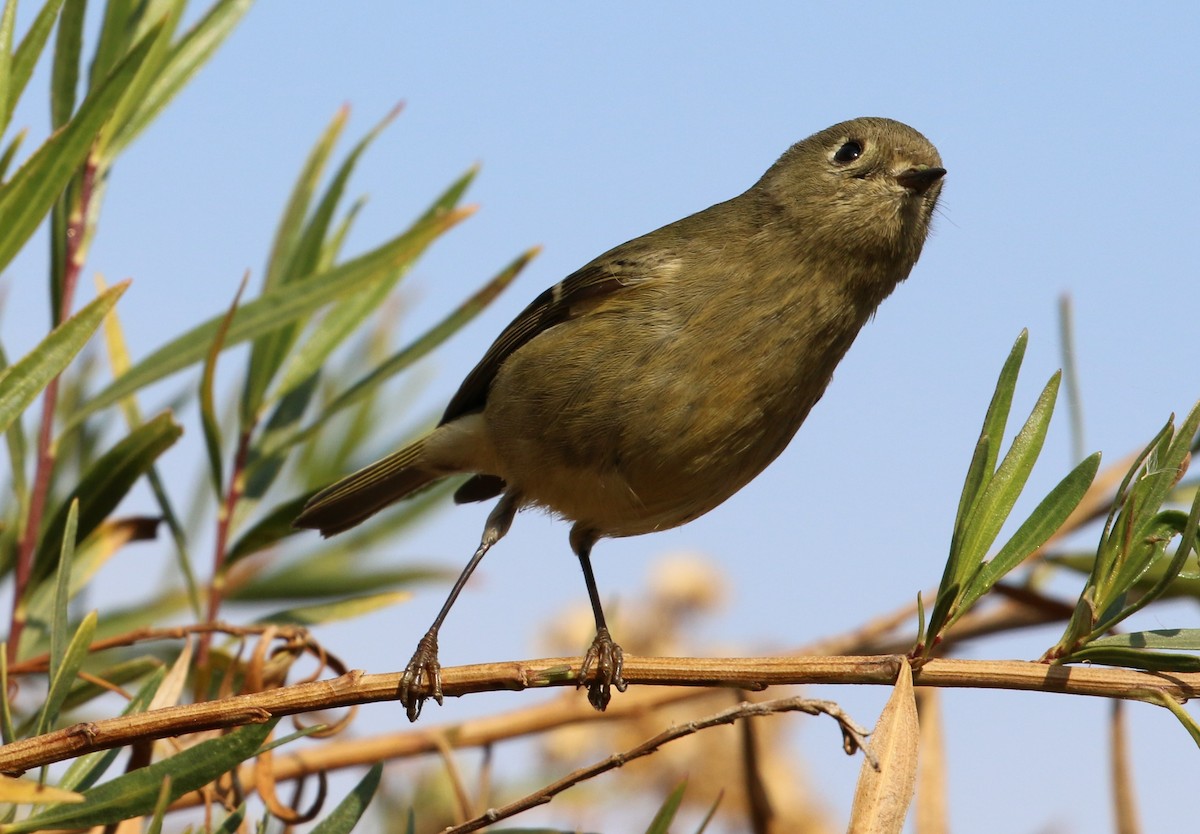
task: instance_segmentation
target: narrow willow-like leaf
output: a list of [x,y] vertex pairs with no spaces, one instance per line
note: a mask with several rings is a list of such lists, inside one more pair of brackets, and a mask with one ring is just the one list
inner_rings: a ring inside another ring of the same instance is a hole
[[960,618],[972,605],[1001,579],[1043,545],[1058,529],[1079,503],[1095,478],[1101,457],[1100,453],[1095,453],[1083,461],[1054,487],[994,558],[980,565],[975,574],[965,586],[955,614],[948,625]]
[[681,805],[687,786],[686,779],[678,785],[668,796],[657,811],[655,816],[646,830],[646,834],[668,834],[671,825]]
[[48,0],[43,5],[13,54],[11,66],[7,110],[3,115],[3,122],[6,126],[11,119],[12,113],[26,86],[40,57],[51,32],[59,11],[63,4],[63,0]]
[[225,340],[231,323],[247,285],[249,277],[248,272],[244,277],[226,314],[219,325],[204,361],[203,369],[201,377],[199,398],[202,428],[210,466],[210,473],[213,485],[214,495],[222,496],[224,487],[222,445],[220,426],[216,412],[214,388],[217,358],[224,348]]
[[64,650],[62,660],[58,667],[51,670],[48,689],[44,704],[40,713],[35,734],[40,735],[48,731],[58,719],[61,707],[72,687],[79,670],[87,657],[96,627],[97,615],[95,611],[90,611],[82,620]]
[[70,596],[70,577],[78,530],[78,500],[73,500],[70,505],[61,541],[61,552],[55,586],[55,597],[51,615],[50,644],[50,674],[53,678],[63,663],[67,652],[68,634],[68,619]]
[[90,70],[89,80],[91,88],[95,88],[99,82],[128,50],[135,34],[137,21],[144,9],[138,9],[143,4],[135,0],[110,0],[105,5],[101,28]]
[[1170,561],[1165,558],[1166,549],[1171,539],[1182,534],[1186,525],[1187,514],[1174,510],[1164,510],[1139,527],[1136,537],[1131,541],[1116,571],[1098,591],[1097,601],[1102,610],[1119,599],[1126,597],[1130,591],[1154,565]]
[[13,52],[12,47],[14,36],[16,9],[16,0],[5,0],[3,8],[0,12],[0,135],[6,130],[8,125],[8,116],[12,110],[10,103],[15,101],[15,96],[11,101],[9,97],[12,92],[12,60]]
[[[304,345],[294,351],[281,375],[275,396],[277,400],[297,387],[319,370],[332,352],[376,310],[411,265],[411,262],[398,268],[389,276],[364,292],[346,299],[329,311],[310,335]],[[453,210],[474,173],[473,169],[451,185],[443,194],[438,197],[417,222],[426,222],[444,212]],[[530,256],[527,252],[523,257],[528,261]],[[512,271],[512,265],[505,271]]]
[[323,271],[331,267],[339,258],[346,239],[358,215],[366,204],[366,197],[359,196],[349,207],[342,218],[327,238],[323,246],[318,262],[317,270]]
[[[5,438],[9,456],[11,487],[18,509],[18,517],[25,518],[28,498],[28,487],[26,473],[26,466],[28,446],[21,420],[13,420],[5,434]],[[7,355],[2,346],[0,346],[0,381],[9,367]]]
[[123,281],[98,297],[53,331],[29,354],[0,373],[0,431],[6,431],[54,377],[67,366],[99,326],[104,316],[129,285]]
[[[421,228],[408,231],[360,257],[330,270],[267,292],[241,306],[231,322],[225,342],[226,349],[309,314],[335,299],[347,296],[376,280],[396,262],[405,260],[413,249],[421,248],[428,239],[439,236],[472,212],[465,209],[447,215]],[[223,316],[216,316],[193,328],[152,353],[99,393],[67,419],[67,428],[73,428],[89,415],[113,404],[143,387],[198,362],[204,357]]]
[[411,591],[378,593],[338,600],[322,604],[292,608],[271,613],[260,618],[257,622],[284,625],[311,626],[333,622],[354,619],[411,599]]
[[1200,656],[1189,654],[1168,653],[1131,648],[1108,646],[1095,646],[1090,644],[1072,652],[1062,661],[1071,663],[1082,662],[1158,672],[1200,672]]
[[1090,642],[1088,647],[1123,647],[1139,649],[1163,649],[1175,651],[1200,651],[1200,629],[1174,628],[1143,631],[1103,636]]
[[[281,274],[284,283],[299,279],[314,272],[318,267],[334,215],[350,177],[360,158],[369,146],[398,114],[401,108],[396,107],[358,142],[340,166],[298,237]],[[253,425],[262,408],[269,388],[287,357],[299,332],[299,321],[257,340],[253,351],[242,404],[243,425]],[[421,255],[420,251],[413,253],[409,263],[399,264],[373,285],[337,304],[317,329],[317,333],[333,336],[339,311],[348,306],[361,308],[363,318],[372,311],[392,289],[411,262]],[[289,387],[281,387],[272,399],[277,400],[301,383],[310,374],[306,374]],[[335,336],[334,345],[345,337],[346,331]]]
[[344,559],[340,570],[326,570],[324,566],[309,566],[306,562],[295,575],[289,568],[234,588],[227,597],[234,602],[247,602],[294,601],[300,599],[327,599],[341,595],[367,593],[387,588],[412,586],[417,583],[446,582],[455,578],[457,572],[435,564],[415,565],[400,569],[376,571],[354,569],[350,560]]
[[305,228],[305,221],[315,192],[334,145],[344,129],[349,116],[349,109],[344,106],[339,109],[314,146],[304,164],[290,194],[278,227],[270,254],[264,280],[264,289],[270,289],[288,281],[288,266],[293,262]]
[[[301,265],[299,253],[303,248],[304,237],[310,230],[305,221],[320,178],[333,148],[347,121],[350,110],[343,105],[318,140],[305,163],[290,195],[278,228],[263,282],[263,293],[301,279],[311,273],[311,263]],[[297,322],[292,322],[256,337],[251,352],[241,400],[241,423],[244,428],[254,424],[267,389],[295,336]]]
[[540,247],[534,247],[521,255],[448,316],[413,342],[394,354],[358,380],[329,403],[312,423],[294,433],[280,436],[266,445],[262,452],[264,456],[273,455],[312,436],[330,419],[338,413],[372,395],[382,383],[404,370],[436,348],[478,314],[505,288],[511,283],[532,258],[540,252]]
[[163,779],[159,792],[159,796],[152,813],[149,826],[146,830],[146,834],[161,834],[162,828],[162,823],[171,801],[171,777],[168,773]]
[[169,413],[164,413],[133,430],[92,465],[48,523],[35,559],[34,572],[35,582],[45,578],[57,565],[48,543],[60,540],[69,502],[77,497],[80,501],[79,534],[81,538],[87,537],[112,511],[159,456],[178,440],[182,433],[182,428]]
[[18,737],[14,726],[10,698],[10,691],[7,664],[7,641],[0,641],[0,736],[5,744],[11,743]]
[[966,564],[979,564],[994,541],[1023,488],[1042,448],[1052,414],[1062,372],[1056,372],[1047,383],[1023,427],[1014,439],[1008,452],[975,507],[968,520],[968,527],[963,544],[963,559]]
[[964,542],[970,530],[969,525],[984,492],[991,482],[1028,339],[1028,331],[1022,329],[1001,370],[968,469],[956,514],[948,556],[928,623],[926,649],[931,648],[949,618],[955,614],[961,589],[978,566],[980,556],[973,559],[964,551]]
[[417,223],[427,222],[458,205],[466,191],[480,171],[480,165],[476,164],[471,166],[440,195],[426,210],[418,219]]
[[16,155],[28,133],[28,128],[18,131],[0,155],[0,181],[6,180],[8,172]]
[[66,0],[59,25],[55,46],[52,70],[50,102],[51,106],[51,125],[55,130],[67,123],[74,112],[79,78],[82,47],[82,33],[87,0]]
[[232,812],[213,830],[213,834],[239,834],[242,830],[242,824],[245,818],[247,811],[247,807],[245,801]]
[[243,727],[223,737],[204,741],[179,753],[85,791],[86,801],[81,805],[55,807],[5,828],[8,834],[20,834],[54,828],[83,828],[106,825],[151,813],[157,801],[161,784],[168,773],[172,779],[171,801],[199,789],[255,754],[277,723],[277,717],[264,724]]
[[61,130],[55,132],[14,174],[0,190],[0,269],[5,268],[37,228],[85,159],[96,137],[124,94],[152,45],[152,37],[147,37],[137,44],[115,68],[111,76],[83,101],[78,111]]
[[96,144],[96,154],[102,160],[101,167],[108,167],[116,156],[116,150],[113,146],[113,138],[144,100],[147,89],[160,74],[167,61],[173,36],[186,5],[186,0],[153,0],[138,13],[137,25],[134,29],[135,37],[153,36],[153,42],[135,77],[100,134]]
[[1197,403],[1181,423],[1164,452],[1159,458],[1158,465],[1165,477],[1153,479],[1153,487],[1140,496],[1143,510],[1148,515],[1154,515],[1167,499],[1171,491],[1182,477],[1186,468],[1192,440],[1200,426],[1200,403]]
[[302,532],[292,526],[292,522],[300,513],[312,493],[306,493],[295,497],[275,507],[241,536],[229,551],[225,561],[230,566],[240,559],[273,546],[283,539]]
[[[1004,433],[1028,339],[1028,330],[1022,329],[1001,370],[992,399],[989,404],[974,455],[969,468],[957,511],[952,544],[959,545],[966,534],[966,526],[983,492],[990,485],[1004,437]],[[972,568],[959,569],[951,575],[961,583]]]
[[140,100],[139,107],[124,123],[109,145],[110,152],[118,153],[146,128],[215,52],[233,30],[250,7],[252,0],[219,0],[209,10],[172,48],[167,59]]
[[1160,691],[1155,691],[1149,700],[1157,703],[1171,711],[1183,725],[1197,746],[1200,746],[1200,725],[1191,715],[1186,708],[1170,696]]
[[329,815],[312,829],[311,834],[347,834],[353,830],[371,802],[378,788],[382,773],[382,763],[375,763],[355,787],[337,806]]
[[[1200,491],[1198,491],[1190,511],[1182,527],[1180,541],[1175,552],[1160,578],[1143,594],[1127,606],[1116,616],[1105,619],[1097,625],[1090,637],[1098,637],[1121,621],[1145,607],[1151,602],[1161,597],[1176,579],[1194,550],[1200,552],[1200,545],[1197,541],[1197,537],[1200,532]],[[1158,515],[1168,524],[1178,517],[1178,513],[1167,511]],[[1178,530],[1177,520],[1171,526]]]

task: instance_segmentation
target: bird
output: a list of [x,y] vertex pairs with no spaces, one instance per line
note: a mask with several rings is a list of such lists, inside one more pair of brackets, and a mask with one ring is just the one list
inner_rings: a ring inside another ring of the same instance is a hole
[[479,544],[402,675],[398,696],[413,722],[429,697],[443,704],[437,633],[468,579],[488,551],[507,533],[519,509],[540,508],[570,522],[569,544],[581,566],[597,630],[576,678],[594,708],[604,711],[615,689],[624,692],[623,651],[607,627],[590,557],[596,541],[675,528],[711,511],[747,484],[781,453],[827,388],[835,368],[882,301],[909,275],[924,246],[946,173],[936,147],[914,128],[890,118],[867,117],[841,122],[795,143],[745,192],[609,250],[536,297],[499,335],[453,395],[438,425],[418,440],[314,494],[293,524],[331,536],[357,525],[384,508],[450,476],[469,476],[453,495],[456,504],[499,499],[488,516]]

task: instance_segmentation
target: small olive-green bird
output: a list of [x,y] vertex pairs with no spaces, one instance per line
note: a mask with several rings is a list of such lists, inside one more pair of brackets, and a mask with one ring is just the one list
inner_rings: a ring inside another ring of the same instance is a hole
[[436,428],[414,443],[315,494],[294,523],[329,536],[355,526],[387,506],[449,475],[471,474],[454,496],[457,503],[499,498],[473,555],[404,673],[400,696],[412,721],[428,696],[442,703],[437,641],[440,626],[471,573],[524,507],[541,507],[573,523],[569,542],[582,567],[598,632],[579,669],[593,707],[605,709],[613,686],[623,691],[622,651],[607,630],[589,556],[599,538],[637,535],[679,526],[714,509],[755,477],[781,453],[825,390],[839,361],[878,306],[909,274],[921,252],[946,172],[936,149],[922,134],[902,123],[884,118],[859,118],[832,126],[792,146],[744,193],[609,250],[539,296],[503,331],[461,385]]

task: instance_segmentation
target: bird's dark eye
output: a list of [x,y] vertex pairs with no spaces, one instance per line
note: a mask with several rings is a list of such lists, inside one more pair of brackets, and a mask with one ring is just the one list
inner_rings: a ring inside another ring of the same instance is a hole
[[852,140],[841,145],[832,157],[834,162],[843,165],[850,163],[859,158],[863,151],[862,143]]

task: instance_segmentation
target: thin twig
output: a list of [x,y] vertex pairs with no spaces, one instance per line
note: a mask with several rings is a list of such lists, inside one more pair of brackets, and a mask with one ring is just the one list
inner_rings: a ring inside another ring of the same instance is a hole
[[827,714],[837,722],[843,735],[843,747],[849,752],[859,749],[866,750],[865,741],[867,731],[860,727],[834,702],[795,697],[760,702],[744,702],[711,716],[668,729],[627,751],[615,754],[601,761],[577,770],[524,797],[500,807],[491,809],[461,825],[446,829],[444,834],[467,834],[540,805],[550,802],[553,797],[575,785],[622,766],[629,762],[657,751],[662,745],[713,727],[730,724],[740,719],[794,711],[804,712],[811,715]]

